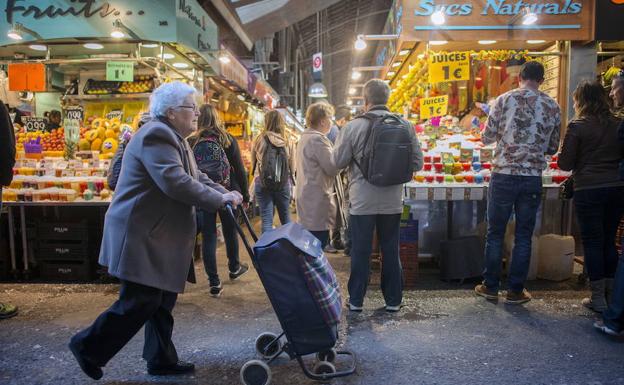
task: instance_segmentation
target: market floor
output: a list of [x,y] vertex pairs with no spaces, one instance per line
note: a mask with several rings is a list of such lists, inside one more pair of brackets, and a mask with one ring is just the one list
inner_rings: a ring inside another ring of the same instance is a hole
[[[351,377],[334,380],[336,384],[624,384],[624,343],[607,338],[592,330],[593,315],[578,304],[584,293],[572,281],[561,284],[534,282],[529,285],[536,299],[524,306],[516,307],[490,303],[474,296],[471,284],[460,285],[443,283],[436,279],[435,272],[424,270],[420,287],[405,294],[405,306],[399,314],[390,315],[378,309],[384,305],[379,288],[374,286],[369,290],[363,314],[346,316],[341,326],[341,345],[357,353],[357,373]],[[196,266],[200,283],[189,286],[176,305],[174,339],[181,359],[193,361],[198,368],[191,377],[148,377],[141,355],[143,334],[139,333],[104,369],[104,378],[97,383],[109,385],[174,384],[238,384],[240,366],[255,356],[253,344],[256,336],[263,331],[279,331],[279,326],[258,278],[253,270],[236,282],[225,281],[225,291],[220,299],[210,298],[202,264]],[[0,284],[0,299],[17,304],[21,310],[18,317],[0,322],[0,385],[64,384],[95,384],[82,373],[66,346],[70,336],[93,321],[97,315],[117,299],[116,285]],[[294,361],[280,359],[273,364],[273,384],[311,384]],[[329,257],[345,289],[349,266],[349,258],[336,254]],[[220,254],[220,271],[226,272],[225,257]]]

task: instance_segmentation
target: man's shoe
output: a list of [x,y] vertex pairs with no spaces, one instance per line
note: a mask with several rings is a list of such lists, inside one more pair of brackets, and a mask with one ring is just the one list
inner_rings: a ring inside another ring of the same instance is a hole
[[608,326],[601,320],[597,321],[596,321],[593,325],[596,329],[608,335],[613,336],[619,337],[624,336],[624,331],[619,332],[613,329],[612,329]]
[[236,280],[238,279],[248,271],[249,269],[248,265],[246,264],[241,263],[239,266],[239,267],[235,272],[231,272],[230,270],[229,276],[230,280]]
[[148,373],[151,375],[163,376],[170,375],[177,375],[190,373],[195,370],[195,365],[192,363],[182,361],[178,361],[176,364],[159,366],[148,367]]
[[347,302],[347,308],[352,312],[360,313],[363,311],[363,307],[361,306],[356,306],[352,304],[349,302]]
[[336,250],[340,251],[345,249],[345,246],[343,242],[339,240],[337,241],[335,241],[331,242],[331,244]]
[[480,284],[475,287],[474,291],[475,291],[476,295],[486,298],[488,300],[498,300],[498,291],[491,290],[484,285],[486,284]]
[[531,294],[525,289],[524,288],[521,292],[517,292],[509,290],[507,293],[505,303],[507,304],[516,305],[525,303],[530,301],[532,298]]
[[389,313],[394,313],[399,312],[402,307],[402,305],[393,306],[385,305],[385,311]]
[[6,319],[11,318],[17,315],[18,313],[18,308],[15,306],[11,304],[5,303],[0,303],[0,319]]
[[102,369],[98,366],[92,363],[81,355],[78,348],[75,343],[71,341],[68,346],[70,350],[74,356],[83,372],[92,379],[97,380],[101,379],[103,375]]
[[338,250],[331,245],[332,244],[327,244],[324,249],[324,252],[329,253],[337,253]]
[[220,297],[223,291],[223,289],[221,283],[217,284],[219,285],[211,285],[209,289],[210,295],[216,298]]

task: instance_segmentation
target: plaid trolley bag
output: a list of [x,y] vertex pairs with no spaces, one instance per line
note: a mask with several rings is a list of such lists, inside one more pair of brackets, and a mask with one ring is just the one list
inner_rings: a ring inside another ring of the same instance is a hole
[[[251,360],[245,363],[240,372],[241,382],[246,385],[268,385],[271,381],[271,371],[268,365],[284,352],[291,359],[296,359],[306,376],[314,380],[323,381],[338,377],[347,376],[355,372],[355,354],[349,351],[338,351],[334,349],[338,336],[338,325],[340,321],[342,301],[335,274],[322,251],[320,243],[314,236],[296,223],[290,223],[272,231],[266,233],[258,240],[243,210],[241,210],[242,216],[256,244],[252,249],[241,227],[237,223],[237,229],[251,257],[252,261],[283,330],[279,335],[268,332],[263,333],[258,336],[255,343],[256,352],[265,360]],[[348,370],[338,371],[334,363],[339,355],[351,356],[350,364]],[[316,363],[311,371],[301,357],[316,353]],[[232,213],[230,206],[227,210]]]

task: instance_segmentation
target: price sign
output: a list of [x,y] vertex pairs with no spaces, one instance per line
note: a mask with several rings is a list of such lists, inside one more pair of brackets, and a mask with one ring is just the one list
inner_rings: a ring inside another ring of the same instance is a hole
[[66,119],[68,119],[77,120],[82,122],[84,119],[84,110],[82,106],[71,106],[66,109],[65,112]]
[[465,199],[465,189],[463,188],[458,188],[456,187],[451,189],[451,200],[456,201],[460,201]]
[[459,52],[450,52],[430,53],[428,60],[429,82],[434,83],[469,80],[470,78],[470,52],[466,51]]
[[33,117],[27,116],[29,117],[23,117],[22,120],[24,122],[24,126],[27,132],[42,131],[46,130],[47,124],[46,125],[46,120],[43,118],[37,117]]
[[123,81],[132,82],[134,79],[134,62],[127,62],[107,61],[106,64],[106,81]]
[[413,200],[420,201],[428,201],[429,199],[429,189],[427,188],[415,188],[414,191],[414,195]]
[[433,200],[446,200],[447,198],[447,189],[445,188],[434,188],[433,195]]
[[105,115],[106,119],[110,120],[115,118],[119,118],[120,122],[122,120],[123,116],[123,111],[121,110],[115,110],[111,111]]
[[483,200],[484,196],[484,189],[482,188],[471,188],[470,191],[470,200],[476,200],[480,201]]
[[439,96],[427,98],[420,99],[420,119],[427,119],[433,117],[443,116],[447,114],[448,108],[448,94],[443,96]]

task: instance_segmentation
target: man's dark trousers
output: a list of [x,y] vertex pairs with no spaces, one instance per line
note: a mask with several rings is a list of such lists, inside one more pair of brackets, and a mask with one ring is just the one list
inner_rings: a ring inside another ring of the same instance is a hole
[[176,350],[171,339],[174,321],[171,312],[175,305],[177,298],[177,293],[170,292],[127,281],[122,281],[119,298],[112,306],[100,315],[90,327],[80,332],[72,338],[71,344],[77,347],[80,354],[93,364],[102,367],[127,344],[134,335],[145,325],[145,339],[143,357],[147,362],[148,367],[173,365],[179,361]]

